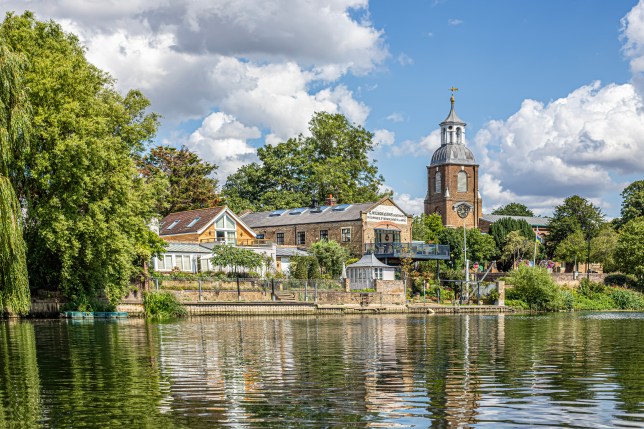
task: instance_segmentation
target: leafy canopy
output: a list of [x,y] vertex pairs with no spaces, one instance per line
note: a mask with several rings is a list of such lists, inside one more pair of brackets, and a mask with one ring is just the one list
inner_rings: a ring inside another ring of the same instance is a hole
[[444,229],[441,216],[435,213],[429,215],[423,214],[419,216],[414,216],[412,222],[412,238],[415,240],[419,240],[428,243],[436,241],[440,232]]
[[212,176],[218,167],[203,160],[197,155],[184,146],[179,149],[168,146],[159,146],[152,149],[141,161],[140,169],[142,174],[151,181],[158,181],[162,183],[167,183],[167,187],[160,189],[164,191],[156,209],[162,217],[174,212],[212,207],[218,205],[220,201],[217,191],[217,180]]
[[131,91],[122,97],[114,88],[112,79],[87,61],[82,47],[75,36],[64,32],[56,22],[38,22],[30,12],[19,16],[8,14],[0,26],[0,37],[13,50],[26,57],[27,63],[23,76],[32,110],[31,123],[32,127],[31,150],[19,160],[23,167],[17,174],[16,189],[26,211],[24,228],[29,276],[32,287],[62,290],[73,306],[87,308],[87,302],[104,297],[114,304],[126,293],[133,277],[140,271],[141,261],[147,260],[157,247],[147,225],[154,213],[156,195],[138,174],[134,159],[139,156],[156,131],[157,115],[145,113],[150,103],[140,92]]
[[632,183],[624,189],[621,195],[623,199],[622,203],[620,224],[624,224],[638,217],[644,216],[644,180],[640,180]]
[[546,250],[549,256],[553,257],[558,246],[567,236],[578,231],[582,232],[586,241],[596,236],[600,228],[604,222],[604,216],[599,208],[584,198],[575,195],[565,199],[563,204],[557,206],[549,225],[550,231],[546,238]]
[[[470,261],[487,262],[492,261],[498,252],[494,240],[490,235],[481,233],[478,228],[473,228],[466,231],[467,247],[467,257]],[[446,244],[450,246],[450,262],[452,267],[456,269],[463,268],[464,261],[463,256],[464,245],[463,228],[445,228],[438,233],[438,244]]]
[[320,267],[321,273],[334,277],[339,277],[342,273],[342,266],[349,257],[349,251],[333,240],[321,240],[312,245],[309,250],[317,259]]
[[221,244],[213,247],[211,262],[214,266],[223,267],[221,268],[229,267],[233,268],[233,272],[237,275],[239,268],[243,268],[249,270],[257,269],[264,264],[264,259],[261,254],[255,252],[249,249],[239,248],[233,245]]
[[318,112],[313,117],[309,123],[310,136],[301,135],[276,145],[268,145],[258,149],[258,157],[260,161],[243,166],[235,173],[229,176],[223,190],[228,205],[235,211],[247,209],[257,211],[309,206],[314,198],[321,202],[330,194],[336,196],[339,203],[354,203],[376,201],[382,196],[379,189],[383,181],[374,162],[369,160],[368,154],[374,149],[373,134],[360,126],[351,124],[344,115]]
[[534,212],[524,205],[520,203],[515,203],[513,202],[495,209],[491,214],[496,215],[519,216],[526,216],[533,217],[535,216]]
[[617,245],[615,251],[615,257],[618,267],[623,273],[630,274],[635,276],[639,287],[644,287],[644,216],[633,219],[627,223],[620,229]]

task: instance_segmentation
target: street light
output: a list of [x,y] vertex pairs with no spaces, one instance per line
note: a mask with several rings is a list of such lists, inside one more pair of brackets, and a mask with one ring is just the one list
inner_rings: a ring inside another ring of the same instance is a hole
[[466,219],[470,212],[475,207],[471,204],[466,202],[460,202],[453,205],[453,209],[462,220],[463,218],[464,236],[464,253],[465,275],[465,279],[466,287],[469,288],[469,262],[467,258],[467,253],[466,230]]

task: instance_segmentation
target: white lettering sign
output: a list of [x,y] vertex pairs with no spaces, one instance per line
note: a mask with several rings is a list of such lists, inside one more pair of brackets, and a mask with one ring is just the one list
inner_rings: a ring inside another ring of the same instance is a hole
[[380,205],[367,213],[367,222],[391,222],[396,224],[407,225],[407,216],[401,211],[397,207],[393,206]]

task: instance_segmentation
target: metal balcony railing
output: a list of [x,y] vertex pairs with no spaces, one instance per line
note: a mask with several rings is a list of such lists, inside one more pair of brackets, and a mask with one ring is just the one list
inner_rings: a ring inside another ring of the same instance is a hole
[[431,259],[449,260],[450,256],[450,249],[449,245],[418,243],[365,243],[365,253],[372,253],[379,257],[401,258],[410,257],[414,259],[433,260]]

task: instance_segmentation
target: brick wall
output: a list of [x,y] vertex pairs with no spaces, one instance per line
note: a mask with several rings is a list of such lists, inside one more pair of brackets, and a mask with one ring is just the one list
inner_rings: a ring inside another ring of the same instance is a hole
[[[428,181],[428,190],[427,197],[425,201],[425,213],[430,214],[440,212],[445,226],[458,227],[463,225],[463,220],[453,210],[453,204],[463,201],[473,204],[474,208],[470,213],[466,219],[466,224],[467,228],[478,227],[478,223],[479,219],[482,215],[482,201],[478,196],[478,166],[474,165],[468,165],[464,166],[448,164],[449,165],[427,166]],[[467,192],[458,192],[458,173],[464,170],[467,174]],[[441,188],[439,193],[435,193],[435,175],[438,170],[441,174]],[[446,186],[449,191],[449,197],[445,197]]]

